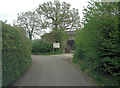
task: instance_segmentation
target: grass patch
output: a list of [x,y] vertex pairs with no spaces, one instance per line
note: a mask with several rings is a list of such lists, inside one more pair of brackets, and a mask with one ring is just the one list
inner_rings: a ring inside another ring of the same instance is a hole
[[73,59],[72,61],[76,64],[79,65],[81,70],[87,73],[89,77],[90,76],[92,78],[93,82],[94,82],[99,86],[115,86],[117,87],[115,88],[119,88],[116,86],[119,86],[120,86],[120,78],[114,77],[107,77],[97,72],[90,70],[87,65],[88,63],[83,60],[74,58]]
[[32,53],[32,55],[54,55],[61,54],[65,54],[62,52],[46,52],[44,53]]

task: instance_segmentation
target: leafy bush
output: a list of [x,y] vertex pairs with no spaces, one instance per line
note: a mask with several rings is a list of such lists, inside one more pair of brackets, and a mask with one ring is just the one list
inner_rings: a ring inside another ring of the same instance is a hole
[[64,52],[65,47],[67,38],[69,37],[67,33],[67,32],[62,29],[58,30],[54,30],[49,33],[47,33],[41,36],[43,40],[46,40],[47,42],[56,43],[54,42],[59,42],[60,43],[60,47],[59,51]]
[[27,38],[24,30],[22,29],[11,27],[10,25],[4,24],[2,26],[2,36],[3,40],[2,45],[2,70],[3,68],[2,73],[2,85],[5,86],[11,85],[13,83],[27,70],[30,65],[31,61],[31,41]]
[[52,47],[52,43],[45,42],[38,39],[37,40],[33,40],[32,43],[32,53],[39,53],[52,52],[53,48]]
[[[86,13],[86,19],[84,20],[88,21],[84,23],[84,28],[80,29],[77,30],[77,35],[75,40],[76,46],[75,54],[73,59],[79,59],[83,60],[84,63],[81,63],[81,66],[83,70],[89,69],[91,72],[95,72],[94,71],[100,74],[101,75],[108,77],[113,78],[113,77],[119,79],[120,77],[120,49],[120,45],[119,40],[120,42],[119,35],[120,32],[118,26],[117,12],[115,12],[117,7],[116,4],[117,3],[94,3],[94,5],[91,6],[90,5],[87,7],[88,9],[89,10],[85,9]],[[111,10],[111,7],[115,7],[113,8]],[[74,60],[72,61],[76,61],[78,60]],[[93,6],[95,7],[93,8],[92,6]],[[106,12],[103,11],[105,10]],[[86,65],[87,62],[87,67]],[[108,7],[110,8],[107,8]],[[98,9],[95,9],[96,8]]]

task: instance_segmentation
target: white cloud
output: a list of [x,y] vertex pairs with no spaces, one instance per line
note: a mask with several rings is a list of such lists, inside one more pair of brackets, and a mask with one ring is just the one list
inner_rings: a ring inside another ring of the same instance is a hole
[[[31,10],[35,8],[40,4],[47,1],[51,1],[49,0],[2,0],[0,3],[0,20],[8,20],[8,23],[12,24],[14,19],[15,21],[17,19],[17,15],[18,13],[27,11]],[[79,9],[80,15],[82,18],[82,12],[83,6],[86,6],[87,4],[87,2],[85,2],[89,0],[59,0],[61,1],[59,2],[65,1],[71,4],[72,7],[75,8]]]
[[16,20],[17,16],[18,13],[28,11],[33,9],[44,1],[48,1],[46,0],[2,0],[0,3],[0,20],[8,20],[8,23],[12,24],[13,20]]

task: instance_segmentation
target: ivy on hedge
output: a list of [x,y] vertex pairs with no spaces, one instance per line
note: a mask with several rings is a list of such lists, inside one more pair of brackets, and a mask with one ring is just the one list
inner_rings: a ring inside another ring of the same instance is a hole
[[11,85],[13,83],[27,70],[31,63],[31,42],[27,37],[24,30],[19,28],[12,27],[9,25],[3,23],[2,26],[2,41],[3,39],[2,44],[2,85],[5,86]]

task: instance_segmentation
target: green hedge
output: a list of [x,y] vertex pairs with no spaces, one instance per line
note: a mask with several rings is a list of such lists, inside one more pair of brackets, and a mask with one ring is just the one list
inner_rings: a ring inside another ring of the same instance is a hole
[[11,26],[6,24],[2,24],[2,40],[3,38],[2,45],[2,69],[3,67],[2,74],[2,85],[5,86],[11,85],[13,83],[27,70],[31,63],[31,41],[27,38],[24,30],[22,29],[11,27]]
[[52,47],[52,43],[45,42],[38,39],[37,40],[33,40],[32,43],[32,53],[39,53],[52,52],[53,51]]
[[[96,72],[100,75],[104,76],[104,77],[116,79],[119,81],[115,82],[116,85],[119,85],[120,79],[120,45],[119,40],[120,42],[119,34],[120,32],[118,26],[118,22],[117,15],[110,14],[114,11],[114,9],[118,8],[112,4],[114,3],[106,3],[101,3],[103,4],[96,3],[96,5],[100,6],[100,8],[96,6],[93,8],[92,6],[87,9],[92,10],[90,11],[86,11],[87,15],[88,18],[86,19],[87,21],[88,22],[84,23],[84,28],[80,29],[77,30],[77,35],[75,40],[76,48],[73,61],[77,61],[77,59],[80,59],[80,61],[84,62],[80,64],[81,68],[86,71],[87,70],[88,70],[93,73]],[[98,11],[95,10],[91,16],[88,14],[91,14],[94,8],[97,8]],[[111,10],[111,13],[110,12],[108,13],[106,12],[102,13],[103,10],[104,12],[104,8],[105,9],[109,11],[110,11]],[[111,8],[108,9],[107,6],[110,6],[108,7],[114,6],[113,10],[112,11]],[[101,11],[102,14],[98,14],[95,12],[100,12]],[[111,84],[106,84],[109,85],[113,85]],[[106,80],[102,79],[100,80],[104,80],[104,81]],[[88,17],[89,16],[91,17]]]

